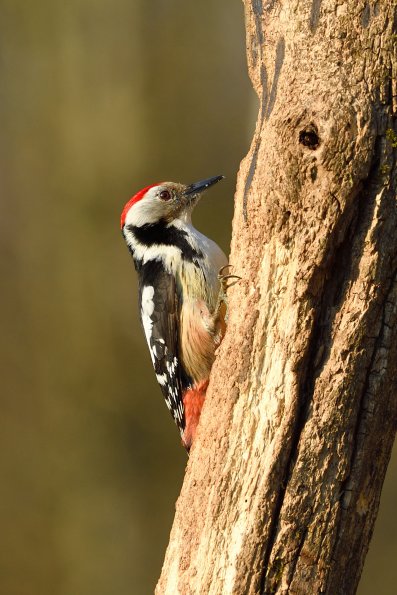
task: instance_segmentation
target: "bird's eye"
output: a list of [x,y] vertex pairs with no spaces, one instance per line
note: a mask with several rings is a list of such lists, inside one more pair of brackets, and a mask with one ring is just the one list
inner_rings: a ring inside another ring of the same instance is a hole
[[167,201],[171,199],[171,193],[167,190],[162,190],[159,195],[160,199]]

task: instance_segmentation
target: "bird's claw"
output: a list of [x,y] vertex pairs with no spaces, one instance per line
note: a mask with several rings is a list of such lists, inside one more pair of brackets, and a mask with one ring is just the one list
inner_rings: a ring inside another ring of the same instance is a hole
[[[221,283],[223,291],[225,291],[234,285],[239,281],[241,280],[241,277],[237,275],[231,274],[223,274],[224,271],[229,268],[232,268],[233,265],[227,264],[220,269],[218,274],[218,278]],[[227,281],[231,279],[233,279],[233,281],[229,283]]]
[[[226,275],[221,278],[221,281],[223,289],[226,290],[228,289],[237,283],[242,279],[240,276],[236,275]],[[231,279],[233,279],[234,280],[228,283],[227,281]]]
[[218,278],[220,279],[223,275],[224,270],[229,268],[233,268],[233,265],[229,264],[225,264],[227,265],[222,266],[218,273]]

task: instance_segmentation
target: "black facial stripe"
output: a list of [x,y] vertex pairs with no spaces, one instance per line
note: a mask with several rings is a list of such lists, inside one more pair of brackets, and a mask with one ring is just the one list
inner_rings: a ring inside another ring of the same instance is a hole
[[154,245],[158,245],[175,246],[180,249],[187,261],[192,262],[196,258],[202,258],[202,254],[200,250],[194,249],[186,239],[187,232],[173,226],[167,226],[164,220],[154,224],[146,224],[140,227],[129,225],[126,228],[131,232],[138,243],[146,247],[150,247]]

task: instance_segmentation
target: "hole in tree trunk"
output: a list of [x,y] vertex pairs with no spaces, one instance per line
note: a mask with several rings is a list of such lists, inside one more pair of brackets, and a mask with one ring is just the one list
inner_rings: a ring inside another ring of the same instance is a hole
[[299,142],[303,145],[312,150],[316,149],[319,146],[320,142],[317,129],[314,125],[310,125],[299,132]]

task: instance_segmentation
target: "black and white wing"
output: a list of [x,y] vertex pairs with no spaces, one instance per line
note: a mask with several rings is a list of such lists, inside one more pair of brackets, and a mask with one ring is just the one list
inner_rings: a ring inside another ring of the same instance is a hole
[[189,384],[179,358],[178,341],[178,322],[180,307],[174,275],[167,274],[159,261],[149,261],[140,269],[140,291],[139,289],[141,319],[157,379],[163,393],[167,405],[181,433],[183,432],[185,426],[184,411],[182,396],[183,391]]

